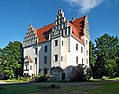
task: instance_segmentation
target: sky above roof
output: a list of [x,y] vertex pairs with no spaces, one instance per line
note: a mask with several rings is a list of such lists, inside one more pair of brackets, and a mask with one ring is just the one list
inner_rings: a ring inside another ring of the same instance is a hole
[[119,7],[119,1],[117,0],[0,0],[0,48],[2,48],[6,46],[9,42],[10,41],[18,41],[22,42],[23,41],[28,28],[30,23],[36,28],[40,28],[44,26],[54,22],[55,21],[58,9],[60,8],[65,12],[65,16],[69,21],[73,18],[72,17],[78,18],[85,15],[86,13],[88,16],[89,24],[90,28],[91,40],[94,44],[94,40],[102,35],[106,33],[110,35],[117,36],[119,37],[119,11],[118,13]]

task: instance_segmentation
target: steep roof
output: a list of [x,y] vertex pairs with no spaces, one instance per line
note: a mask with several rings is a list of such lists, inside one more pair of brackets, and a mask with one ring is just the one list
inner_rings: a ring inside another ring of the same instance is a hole
[[[73,22],[68,22],[68,25],[72,27],[72,32],[73,30],[72,35],[72,36],[83,44],[84,44],[84,42],[82,38],[81,40],[81,36],[83,36],[83,32],[84,24],[85,16],[75,19]],[[45,35],[46,33],[49,34],[50,33],[52,28],[54,25],[54,23],[53,23],[51,24],[50,24],[41,28],[37,29],[34,29],[34,31],[35,31],[38,38],[38,42],[40,43],[44,42],[48,40]]]
[[84,42],[82,38],[80,37],[84,35],[83,31],[84,27],[84,23],[85,17],[84,15],[83,17],[75,19],[73,22],[69,22],[68,24],[70,24],[68,25],[72,27],[72,32],[73,30],[72,35],[72,36],[78,40],[83,44],[84,44]]
[[45,36],[45,33],[49,33],[54,25],[53,23],[51,24],[50,24],[41,28],[37,29],[36,33],[38,38],[38,41],[39,43],[44,42],[48,40]]

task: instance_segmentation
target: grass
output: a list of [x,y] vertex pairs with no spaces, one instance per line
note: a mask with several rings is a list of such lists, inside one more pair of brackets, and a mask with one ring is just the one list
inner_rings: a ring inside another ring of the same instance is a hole
[[[63,85],[63,83],[61,83],[61,88],[48,89],[47,87],[47,89],[43,88],[40,87],[43,86],[47,86],[53,84],[51,83],[41,83],[43,84],[39,83],[26,84],[6,85],[0,85],[0,94],[63,94],[61,93],[65,94],[63,93],[70,94],[119,94],[119,82],[106,82],[106,84],[103,80],[103,82],[89,82],[86,84],[82,84],[83,82],[82,83],[78,82],[74,84],[76,85],[71,86],[73,85],[68,85],[68,82],[64,84],[67,84],[67,86]],[[81,92],[86,92],[84,93],[79,93]]]
[[111,83],[107,84],[103,84],[99,85],[99,87],[95,89],[89,90],[88,89],[89,94],[119,94],[119,83]]
[[1,87],[3,88],[0,90],[0,94],[29,94],[31,92],[38,92],[41,90],[38,88],[35,87],[37,86],[33,86],[29,85],[31,86],[25,85],[19,85],[21,86],[17,85],[7,85],[3,86],[0,86]]

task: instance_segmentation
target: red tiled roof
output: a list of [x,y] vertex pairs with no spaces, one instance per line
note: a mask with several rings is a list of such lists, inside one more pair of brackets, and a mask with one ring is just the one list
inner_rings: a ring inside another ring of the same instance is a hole
[[75,21],[70,23],[69,21],[68,25],[72,27],[72,31],[74,32],[72,32],[72,36],[78,40],[84,45],[84,42],[82,38],[80,37],[83,35],[83,31],[84,25],[85,15],[84,17],[78,18],[74,20]]
[[39,43],[47,41],[47,40],[44,34],[47,33],[49,33],[53,26],[54,26],[53,22],[52,24],[50,24],[41,28],[36,31],[36,32],[38,39]]
[[76,27],[79,34],[83,32],[84,24],[85,16],[83,16],[83,17],[75,19],[74,22],[71,23],[75,26],[75,29]]
[[[85,16],[83,16],[83,17],[75,19],[73,22],[68,22],[68,25],[72,27],[72,31],[73,31],[72,35],[75,39],[79,40],[84,46],[84,42],[82,38],[80,37],[83,36],[83,32],[84,24]],[[34,30],[38,38],[38,42],[40,43],[44,42],[48,40],[45,36],[46,33],[49,33],[54,25],[53,23],[51,24],[50,24],[41,28],[38,29],[34,28]]]

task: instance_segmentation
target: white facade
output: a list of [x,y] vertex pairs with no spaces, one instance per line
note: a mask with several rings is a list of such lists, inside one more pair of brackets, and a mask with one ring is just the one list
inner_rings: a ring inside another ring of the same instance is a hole
[[[68,67],[72,66],[76,66],[79,64],[83,64],[89,67],[89,46],[90,36],[88,26],[88,21],[87,16],[84,16],[84,18],[74,20],[74,22],[71,22],[67,21],[62,10],[60,9],[57,14],[56,19],[53,25],[52,26],[50,25],[44,27],[40,29],[36,29],[31,26],[31,24],[29,28],[23,44],[24,48],[24,59],[25,57],[24,64],[24,75],[31,75],[29,76],[41,74],[50,75],[50,69],[53,67],[60,67],[66,71],[64,72],[67,72],[66,75],[68,73],[66,70],[71,71],[72,69],[71,68],[67,69]],[[82,35],[78,37],[77,32],[79,32],[77,26],[77,22],[75,21],[80,21],[81,19],[84,23],[83,22],[84,27],[81,27],[82,32],[81,30]],[[40,33],[40,32],[44,32],[45,33]],[[32,65],[32,69],[31,67]],[[42,31],[43,30],[45,31]]]

